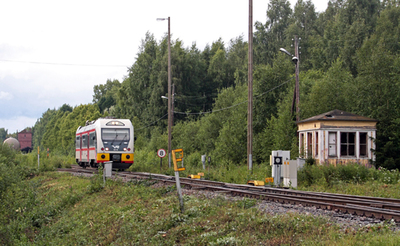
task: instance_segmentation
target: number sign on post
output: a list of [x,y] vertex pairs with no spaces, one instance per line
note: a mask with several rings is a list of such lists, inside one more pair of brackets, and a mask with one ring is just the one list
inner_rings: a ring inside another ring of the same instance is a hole
[[163,149],[159,149],[157,152],[158,157],[160,157],[160,174],[162,171],[162,157],[163,159],[166,155],[166,151]]
[[160,149],[157,151],[157,155],[161,158],[164,158],[166,155],[166,151],[164,149]]

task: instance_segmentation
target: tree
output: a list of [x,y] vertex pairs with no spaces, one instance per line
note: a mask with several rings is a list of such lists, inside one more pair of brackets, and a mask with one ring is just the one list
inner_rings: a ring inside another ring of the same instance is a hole
[[302,119],[306,118],[326,112],[332,110],[337,109],[345,111],[351,111],[352,106],[350,101],[353,90],[352,87],[354,80],[350,73],[345,69],[343,67],[343,63],[339,58],[321,79],[316,80],[314,85],[312,87],[310,93],[303,98],[301,103]]
[[307,70],[312,67],[311,60],[308,59],[310,51],[309,50],[312,46],[313,40],[313,36],[318,35],[318,30],[316,26],[317,14],[315,10],[314,4],[309,0],[305,1],[301,0],[298,0],[294,8],[293,18],[293,22],[286,28],[287,37],[285,41],[285,46],[288,47],[295,45],[292,40],[296,34],[299,38],[299,45],[301,48],[301,54],[300,58],[302,70]]
[[8,132],[9,131],[4,128],[0,128],[0,144],[2,144],[7,137]]
[[398,58],[399,48],[396,35],[399,31],[399,24],[400,9],[389,8],[383,12],[378,21],[376,33],[372,35],[370,39],[364,43],[363,47],[357,53],[357,62],[359,69],[359,75],[356,81],[355,89],[359,97],[355,98],[353,104],[359,113],[378,120],[377,126],[376,147],[376,165],[388,168],[400,168],[400,156],[399,152],[400,148],[400,109],[398,106],[400,103],[400,59]]
[[49,109],[41,115],[43,116],[37,120],[33,128],[32,135],[32,144],[34,148],[41,146],[43,137],[46,132],[47,129],[51,127],[49,124],[52,119],[56,114],[57,111],[54,109]]
[[115,105],[116,103],[117,93],[120,88],[121,88],[121,84],[118,80],[114,80],[108,79],[106,83],[106,84],[95,85],[93,89],[94,91],[93,99],[93,103],[97,104],[100,110],[100,112],[104,112],[104,110],[108,109]]
[[267,20],[265,24],[258,22],[257,21],[255,25],[257,30],[254,35],[254,60],[256,64],[268,64],[272,65],[272,61],[276,56],[280,47],[282,47],[286,42],[287,37],[286,32],[287,27],[289,26],[291,22],[292,10],[288,1],[284,0],[272,0],[268,5],[267,16]]
[[295,67],[288,57],[281,53],[274,61],[273,66],[267,65],[256,65],[254,73],[254,112],[254,122],[253,120],[255,134],[261,132],[266,126],[268,119],[277,114],[277,104],[285,94],[289,81],[291,81],[294,85],[294,77],[290,80],[290,74],[294,73]]

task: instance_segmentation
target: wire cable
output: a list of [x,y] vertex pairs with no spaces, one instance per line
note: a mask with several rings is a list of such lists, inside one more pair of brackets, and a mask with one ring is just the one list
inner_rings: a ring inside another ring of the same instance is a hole
[[137,129],[134,130],[136,131],[141,130],[147,128],[157,122],[164,118],[164,117],[168,115],[168,113],[166,114],[160,118],[153,122],[152,122],[149,124],[141,128]]
[[[181,114],[192,115],[198,115],[212,113],[221,111],[229,109],[240,105],[244,103],[248,102],[248,100],[241,102],[231,106],[224,108],[216,110],[209,111],[207,112],[191,113],[179,112],[173,111],[173,113]],[[257,98],[262,96],[284,85],[291,81],[291,80],[295,78],[294,76],[288,80],[281,84],[259,95],[253,98]]]
[[104,65],[86,64],[79,64],[61,63],[42,62],[28,61],[24,61],[6,60],[0,60],[0,62],[4,62],[19,63],[35,64],[42,65],[50,65],[69,66],[77,66],[96,67],[128,67],[130,66],[122,65]]
[[[221,111],[233,108],[234,107],[238,106],[247,102],[249,101],[247,100],[245,101],[244,101],[228,107],[212,111],[206,112],[192,113],[188,113],[173,111],[173,113],[191,115],[196,115],[212,113]],[[290,79],[279,85],[257,96],[254,97],[257,98],[258,98],[280,87],[286,84],[296,77],[291,77]],[[135,129],[135,131],[141,130],[149,127],[155,123],[166,117],[168,114],[168,113],[166,114],[155,121],[154,121],[147,125],[138,129]]]

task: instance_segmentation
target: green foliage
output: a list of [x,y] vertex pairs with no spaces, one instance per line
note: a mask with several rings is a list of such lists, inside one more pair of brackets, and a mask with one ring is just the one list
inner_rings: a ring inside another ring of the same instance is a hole
[[104,188],[103,171],[103,170],[100,165],[100,167],[98,169],[98,173],[93,175],[94,176],[90,177],[90,183],[87,187],[89,195],[90,194],[95,193],[100,191]]
[[0,143],[3,143],[6,138],[7,138],[8,130],[7,130],[4,128],[0,128]]
[[[32,145],[34,146],[34,150],[35,149],[42,144],[42,139],[46,131],[47,127],[47,126],[52,118],[55,116],[56,112],[56,110],[54,109],[52,110],[48,109],[47,111],[43,113],[41,118],[38,119],[33,128]],[[49,127],[50,129],[50,124]]]
[[108,79],[106,83],[106,84],[95,85],[93,89],[94,91],[93,99],[93,103],[97,104],[101,113],[108,109],[108,110],[117,103],[116,102],[117,93],[121,86],[121,83],[117,80],[112,80]]
[[363,184],[369,180],[377,180],[380,182],[385,183],[385,181],[390,180],[395,183],[399,180],[399,176],[397,171],[390,172],[384,169],[380,170],[370,169],[357,163],[344,165],[339,165],[335,166],[331,165],[311,165],[306,163],[306,164],[302,169],[298,171],[298,181],[300,185],[304,187],[308,187],[314,184],[321,184],[325,186],[330,187],[343,183]]
[[354,79],[346,69],[343,69],[341,60],[337,60],[328,71],[324,74],[323,78],[313,80],[315,81],[310,90],[309,94],[304,95],[301,106],[302,110],[301,118],[307,118],[336,109],[339,109],[345,111],[351,111],[351,107],[350,100],[352,100],[351,95],[353,91],[352,86],[354,83]]
[[85,121],[91,121],[102,117],[97,106],[90,104],[87,105],[81,105],[74,108],[72,112],[63,110],[61,108],[54,113],[50,118],[49,122],[45,126],[45,131],[42,137],[40,145],[43,149],[49,148],[52,153],[58,153],[64,155],[68,154],[72,156],[75,152],[75,146],[74,142],[75,138],[75,134],[77,127],[85,125]]

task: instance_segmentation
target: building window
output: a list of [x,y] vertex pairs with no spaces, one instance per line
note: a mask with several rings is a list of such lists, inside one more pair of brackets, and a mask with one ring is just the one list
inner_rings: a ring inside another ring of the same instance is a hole
[[360,132],[359,135],[359,145],[360,153],[360,157],[366,157],[367,155],[367,133],[364,133]]
[[348,156],[355,156],[355,142],[356,134],[353,132],[342,132],[340,136],[341,136],[341,141],[340,139],[341,145],[341,156],[345,157]]
[[308,132],[307,135],[307,157],[312,157],[312,132]]
[[315,135],[315,142],[316,140],[315,147],[316,145],[315,150],[315,155],[317,158],[319,151],[319,143],[318,145],[319,139],[318,132],[316,132]]
[[300,157],[304,157],[305,155],[305,145],[304,141],[305,141],[304,137],[304,133],[300,133],[299,137],[300,147]]

